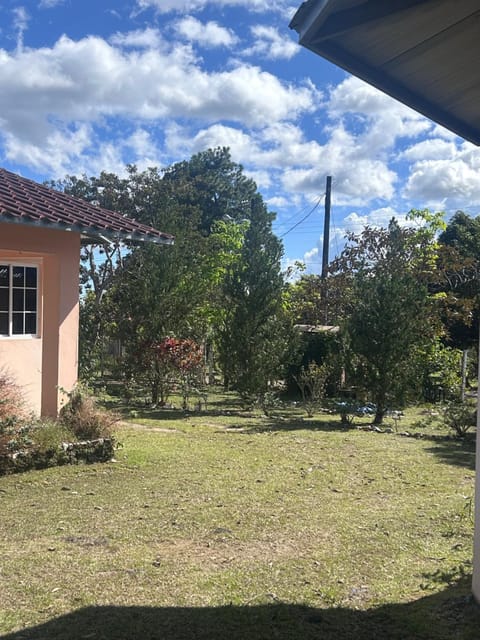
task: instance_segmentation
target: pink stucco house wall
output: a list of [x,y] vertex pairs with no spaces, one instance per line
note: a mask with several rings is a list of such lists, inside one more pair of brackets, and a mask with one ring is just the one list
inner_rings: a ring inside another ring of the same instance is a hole
[[0,168],[0,368],[6,371],[23,389],[27,404],[38,415],[56,416],[62,401],[62,389],[71,390],[77,380],[79,312],[79,264],[81,244],[85,242],[102,243],[106,241],[131,243],[152,242],[158,244],[172,244],[173,237],[114,212],[109,211],[43,186]]

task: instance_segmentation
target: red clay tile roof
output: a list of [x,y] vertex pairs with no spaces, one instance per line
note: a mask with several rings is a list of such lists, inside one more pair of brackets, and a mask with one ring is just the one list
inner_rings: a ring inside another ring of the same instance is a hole
[[0,169],[0,223],[16,223],[32,226],[43,226],[62,230],[79,232],[83,238],[93,241],[109,240],[138,243],[147,241],[157,244],[173,244],[173,236],[137,222],[116,212],[110,211],[44,186],[1,168]]

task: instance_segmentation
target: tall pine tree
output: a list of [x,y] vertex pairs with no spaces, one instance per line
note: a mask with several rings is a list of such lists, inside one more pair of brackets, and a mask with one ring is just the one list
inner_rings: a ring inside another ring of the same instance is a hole
[[237,260],[231,264],[224,281],[222,289],[225,312],[222,326],[219,333],[219,344],[220,358],[226,382],[246,397],[258,397],[266,392],[270,382],[278,376],[288,342],[286,335],[288,324],[282,306],[285,283],[281,271],[282,245],[271,229],[273,216],[267,210],[260,195],[256,194],[252,199],[243,244]]

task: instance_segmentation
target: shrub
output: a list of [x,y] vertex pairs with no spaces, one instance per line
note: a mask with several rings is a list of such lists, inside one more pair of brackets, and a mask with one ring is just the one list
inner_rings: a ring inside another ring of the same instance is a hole
[[147,381],[150,388],[152,406],[160,405],[165,406],[169,396],[174,390],[180,390],[182,397],[184,410],[188,408],[188,401],[192,392],[196,394],[198,382],[204,378],[204,356],[202,347],[191,339],[183,339],[172,337],[167,337],[160,341],[147,341],[140,345],[136,358],[143,368],[142,374],[138,376],[138,383],[143,379]]
[[259,396],[258,401],[257,401],[265,416],[269,417],[273,417],[273,413],[275,409],[282,407],[282,403],[278,396],[275,392],[271,391],[267,391]]
[[358,413],[358,404],[359,403],[345,400],[341,400],[333,403],[334,411],[340,415],[341,423],[342,425],[347,426],[352,425],[355,417]]
[[443,412],[443,421],[446,426],[454,430],[458,437],[464,437],[469,429],[476,427],[476,405],[471,401],[467,401],[453,400],[445,404]]
[[111,412],[98,407],[94,399],[82,385],[77,385],[71,392],[67,393],[68,399],[67,403],[60,409],[59,420],[60,424],[69,429],[77,440],[92,440],[111,437],[114,427],[119,418]]
[[331,369],[325,364],[319,365],[311,361],[308,365],[302,368],[297,376],[293,376],[300,390],[304,407],[308,417],[312,417],[316,408],[324,396],[326,381]]
[[61,443],[75,441],[75,437],[71,430],[65,425],[53,420],[41,420],[36,423],[31,430],[30,435],[32,442],[32,447],[42,453],[50,451],[57,450]]
[[0,368],[0,423],[15,420],[19,420],[26,417],[25,405],[22,391],[5,369]]
[[[0,370],[0,475],[70,463],[106,461],[113,457],[114,441],[111,437],[113,426],[117,419],[113,414],[96,406],[95,402],[81,387],[77,387],[70,393],[68,401],[61,411],[60,420],[41,420],[28,414],[24,404],[21,390],[4,371]],[[78,440],[96,442],[74,442]]]
[[0,456],[2,459],[29,446],[30,442],[29,436],[30,426],[26,421],[27,413],[21,388],[15,382],[5,369],[0,369]]

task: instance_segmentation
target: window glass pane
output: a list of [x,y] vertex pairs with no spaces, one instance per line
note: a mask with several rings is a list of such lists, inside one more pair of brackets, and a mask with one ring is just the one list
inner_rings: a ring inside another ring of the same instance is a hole
[[13,289],[13,311],[23,311],[24,309],[24,290],[22,289]]
[[0,311],[0,335],[8,335],[8,313],[1,313]]
[[28,287],[36,288],[37,284],[37,268],[35,267],[27,267],[25,270],[25,286]]
[[12,333],[17,335],[19,334],[23,334],[24,332],[24,314],[22,313],[13,313],[12,315],[13,325],[12,329]]
[[8,288],[0,288],[0,311],[8,311],[9,305],[9,292]]
[[25,292],[25,310],[28,311],[36,311],[37,307],[37,295],[36,290],[32,290],[28,289]]
[[4,336],[13,335],[36,335],[38,322],[37,318],[38,306],[37,280],[38,268],[28,266],[0,264],[0,335]]
[[12,275],[13,279],[12,286],[15,287],[21,287],[25,286],[25,269],[24,267],[14,266],[12,270]]
[[0,286],[9,286],[9,266],[7,265],[0,265]]
[[36,334],[36,314],[34,313],[26,313],[25,316],[25,333],[28,334]]

